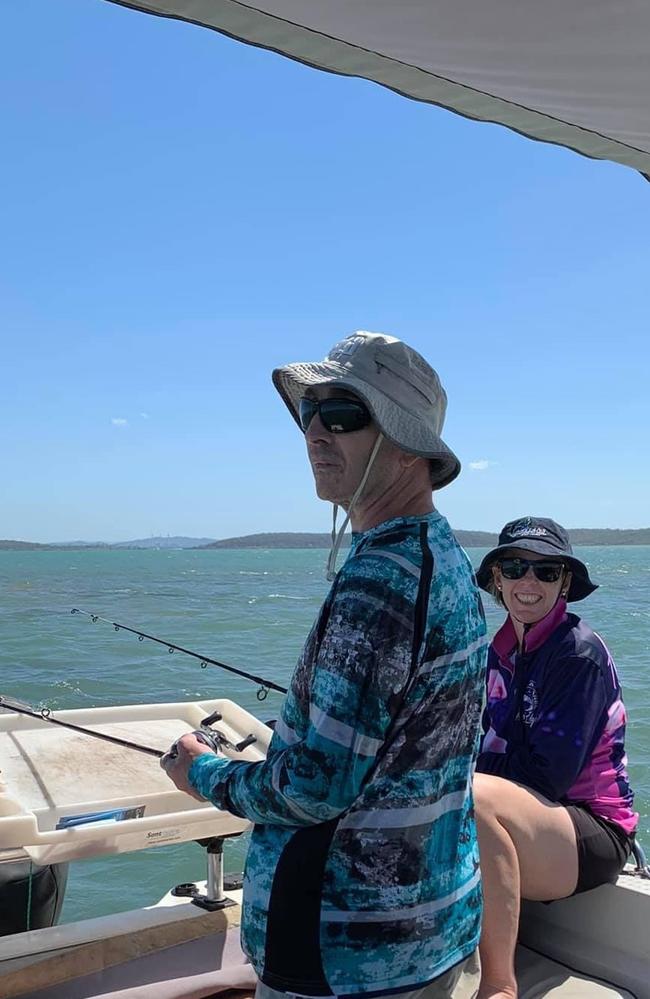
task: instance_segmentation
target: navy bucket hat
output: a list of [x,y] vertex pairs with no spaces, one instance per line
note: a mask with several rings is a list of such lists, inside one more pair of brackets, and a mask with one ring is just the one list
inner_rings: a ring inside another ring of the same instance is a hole
[[567,595],[567,601],[578,601],[592,593],[598,586],[591,581],[586,565],[574,556],[567,532],[563,527],[551,519],[535,517],[525,517],[512,521],[505,525],[499,536],[498,545],[485,556],[477,572],[477,582],[482,589],[487,590],[492,577],[492,566],[502,556],[514,549],[530,552],[558,560],[566,564],[572,574],[571,584]]

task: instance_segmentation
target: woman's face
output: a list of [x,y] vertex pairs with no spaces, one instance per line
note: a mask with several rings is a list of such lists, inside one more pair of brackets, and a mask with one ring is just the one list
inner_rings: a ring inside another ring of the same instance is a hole
[[[571,575],[565,568],[555,582],[545,582],[537,578],[531,566],[520,579],[508,579],[503,573],[499,563],[495,563],[492,568],[493,576],[497,587],[500,591],[506,608],[513,619],[523,625],[530,625],[538,622],[549,613],[556,603],[560,594],[566,594],[570,585]],[[560,563],[562,559],[554,559],[523,550],[513,549],[500,557],[500,562],[505,559],[521,559],[529,562]]]

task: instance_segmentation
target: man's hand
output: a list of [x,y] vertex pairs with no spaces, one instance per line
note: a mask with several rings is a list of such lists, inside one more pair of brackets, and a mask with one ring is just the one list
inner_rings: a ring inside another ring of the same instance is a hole
[[160,764],[177,788],[200,801],[208,800],[197,793],[190,784],[188,778],[189,771],[194,760],[199,756],[205,754],[217,755],[207,744],[201,741],[192,733],[187,733],[174,743],[170,749],[160,760]]

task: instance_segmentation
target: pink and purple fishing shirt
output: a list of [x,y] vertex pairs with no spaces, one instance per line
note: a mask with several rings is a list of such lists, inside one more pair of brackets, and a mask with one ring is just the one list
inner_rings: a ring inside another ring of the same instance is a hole
[[625,740],[626,715],[614,661],[601,638],[577,616],[567,613],[566,603],[560,599],[551,612],[526,632],[523,651],[518,651],[516,634],[510,616],[496,634],[489,648],[487,675],[487,702],[483,716],[483,735],[476,770],[514,780],[543,794],[551,801],[586,806],[592,813],[617,825],[627,834],[634,833],[639,816],[632,810],[633,796],[626,769]]

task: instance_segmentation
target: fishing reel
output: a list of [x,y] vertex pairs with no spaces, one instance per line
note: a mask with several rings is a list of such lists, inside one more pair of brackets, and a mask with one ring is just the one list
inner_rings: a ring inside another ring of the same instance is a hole
[[198,741],[205,744],[216,753],[218,754],[224,743],[224,738],[217,732],[207,727],[202,727],[201,729],[195,730],[192,733]]
[[257,737],[251,733],[238,743],[233,743],[219,731],[210,727],[216,722],[222,720],[222,715],[217,710],[211,714],[202,720],[201,724],[201,728],[194,733],[197,739],[205,743],[217,753],[221,748],[226,748],[239,753],[243,752],[247,747],[257,742]]
[[197,740],[205,744],[217,754],[224,749],[228,749],[234,752],[239,753],[243,752],[247,747],[257,742],[257,737],[251,733],[238,743],[233,743],[220,731],[211,727],[215,722],[222,720],[222,716],[217,710],[201,721],[201,727],[192,733]]

